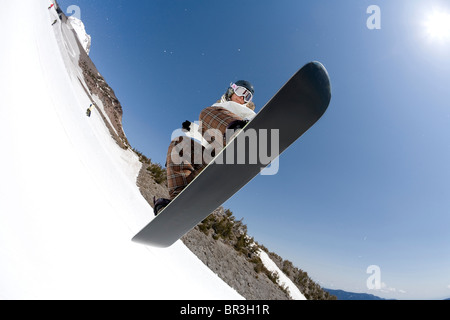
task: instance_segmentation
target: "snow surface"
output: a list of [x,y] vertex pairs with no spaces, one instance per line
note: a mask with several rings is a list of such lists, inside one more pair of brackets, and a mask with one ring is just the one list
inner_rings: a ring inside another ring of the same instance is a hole
[[72,16],[68,18],[68,21],[75,31],[79,40],[87,54],[89,55],[91,46],[91,36],[87,34],[84,23],[79,19],[73,16]]
[[240,295],[221,280],[179,241],[169,249],[150,248],[131,242],[131,237],[153,218],[151,208],[141,195],[135,183],[140,164],[133,152],[120,149],[111,138],[107,129],[95,109],[90,119],[84,114],[91,101],[79,80],[81,73],[77,64],[78,49],[72,32],[58,20],[57,24],[50,26],[57,17],[55,9],[47,10],[51,2],[47,0],[22,0],[19,7],[15,1],[2,1],[0,5],[0,36],[3,44],[0,53],[0,112],[2,119],[0,130],[2,141],[0,164],[0,293],[1,299],[243,299]]
[[278,276],[278,284],[288,289],[288,291],[292,299],[297,300],[306,300],[305,296],[301,293],[297,286],[286,276],[270,258],[266,252],[259,250],[259,255],[265,267],[271,272],[275,272]]

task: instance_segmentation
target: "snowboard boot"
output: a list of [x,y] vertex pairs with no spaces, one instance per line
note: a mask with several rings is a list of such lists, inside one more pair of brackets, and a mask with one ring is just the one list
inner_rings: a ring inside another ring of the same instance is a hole
[[154,213],[156,217],[160,212],[163,209],[172,201],[164,198],[160,198],[156,200],[155,196],[153,199],[154,207]]

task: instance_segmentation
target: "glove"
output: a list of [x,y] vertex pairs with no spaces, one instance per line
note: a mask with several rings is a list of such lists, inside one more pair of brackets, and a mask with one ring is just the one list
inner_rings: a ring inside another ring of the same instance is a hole
[[192,130],[191,129],[190,127],[192,123],[191,122],[187,120],[188,121],[185,121],[182,125],[182,129],[188,131]]
[[235,120],[228,125],[227,129],[231,130],[235,130],[242,129],[249,123],[249,120]]

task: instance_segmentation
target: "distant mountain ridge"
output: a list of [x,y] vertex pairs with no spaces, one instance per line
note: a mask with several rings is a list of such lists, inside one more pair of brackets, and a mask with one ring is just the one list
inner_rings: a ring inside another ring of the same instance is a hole
[[[337,300],[397,300],[395,299],[387,299],[376,296],[371,294],[363,293],[359,293],[349,292],[342,290],[336,290],[324,288],[322,289],[326,291],[331,295],[337,297]],[[450,298],[445,298],[447,299],[441,299],[444,300],[450,300]]]
[[341,290],[336,290],[324,288],[324,290],[328,292],[332,295],[336,296],[338,300],[395,300],[393,299],[385,299],[371,294],[363,293],[359,293],[349,292]]

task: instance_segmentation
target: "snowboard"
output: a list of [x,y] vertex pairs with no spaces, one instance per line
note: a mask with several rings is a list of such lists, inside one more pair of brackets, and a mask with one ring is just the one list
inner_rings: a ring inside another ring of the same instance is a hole
[[249,182],[316,123],[322,116],[328,108],[331,98],[331,88],[329,76],[324,66],[318,62],[310,62],[298,71],[294,75],[267,103],[254,118],[238,133],[233,137],[223,149],[195,179],[162,211],[131,240],[147,245],[163,248],[169,247],[202,221]]

